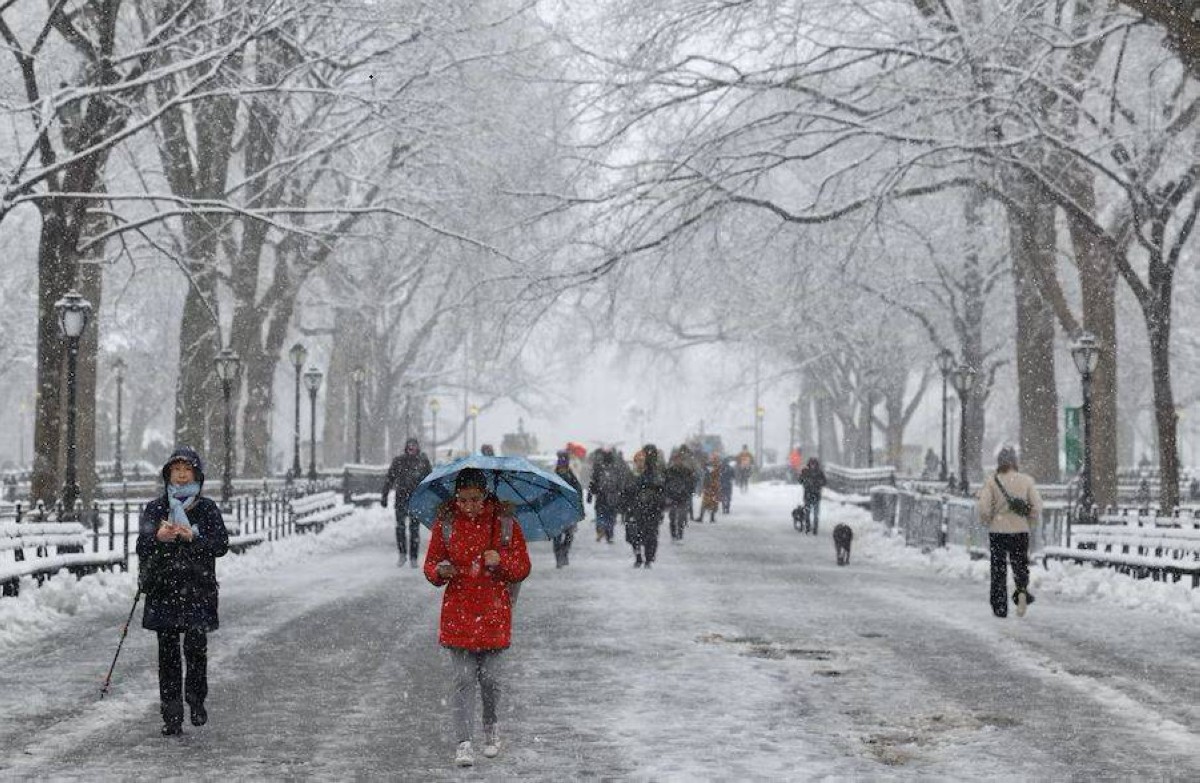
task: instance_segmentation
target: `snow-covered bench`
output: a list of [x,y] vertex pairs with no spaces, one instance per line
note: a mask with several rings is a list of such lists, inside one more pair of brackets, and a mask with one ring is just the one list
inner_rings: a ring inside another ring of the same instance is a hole
[[[1042,550],[1044,565],[1053,559],[1111,567],[1139,578],[1151,577],[1157,581],[1165,581],[1168,576],[1174,581],[1190,575],[1192,587],[1200,587],[1200,528],[1193,524],[1189,526],[1167,526],[1160,524],[1135,524],[1078,525],[1071,529],[1072,547],[1047,547]],[[1164,517],[1177,524],[1178,520]]]
[[300,497],[291,501],[292,522],[297,532],[320,532],[326,524],[339,520],[353,513],[354,507],[343,502],[340,493],[329,491]]
[[240,553],[267,540],[267,533],[264,529],[256,532],[248,532],[244,530],[244,524],[241,519],[225,517],[225,527],[228,534],[228,544],[230,552]]
[[21,523],[0,521],[0,595],[15,596],[19,593],[20,578],[32,575],[40,584],[63,568],[78,576],[125,563],[125,552],[115,550],[86,552],[87,546],[93,535],[83,525],[76,522],[51,523],[47,522]]

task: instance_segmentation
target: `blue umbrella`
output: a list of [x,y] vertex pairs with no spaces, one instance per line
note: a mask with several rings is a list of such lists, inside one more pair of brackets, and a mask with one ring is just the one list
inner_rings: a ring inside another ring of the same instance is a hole
[[584,518],[582,499],[577,491],[558,476],[537,467],[522,457],[495,457],[471,455],[437,467],[420,483],[409,500],[408,512],[427,527],[432,527],[437,508],[454,495],[456,476],[464,468],[478,468],[488,477],[488,489],[501,499],[512,504],[524,537],[528,540],[550,539]]

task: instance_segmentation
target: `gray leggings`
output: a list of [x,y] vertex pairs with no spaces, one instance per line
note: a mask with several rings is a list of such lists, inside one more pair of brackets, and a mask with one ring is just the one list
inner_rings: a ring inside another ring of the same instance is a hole
[[500,662],[501,650],[474,651],[457,648],[449,648],[454,675],[454,684],[451,699],[456,742],[470,741],[472,737],[473,713],[477,681],[482,700],[484,728],[496,725],[496,712],[501,689],[500,680],[501,669]]

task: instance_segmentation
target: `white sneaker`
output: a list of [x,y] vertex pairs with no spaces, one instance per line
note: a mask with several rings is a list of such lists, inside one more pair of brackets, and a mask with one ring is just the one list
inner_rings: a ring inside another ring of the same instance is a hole
[[1024,590],[1017,592],[1016,607],[1016,613],[1018,617],[1025,617],[1027,607],[1028,606],[1027,599],[1027,594]]
[[497,727],[486,728],[485,735],[485,743],[483,749],[483,755],[487,758],[494,758],[499,755],[500,749],[500,740]]
[[474,765],[474,755],[470,741],[464,741],[459,743],[456,750],[454,762],[456,766],[463,767],[469,767]]

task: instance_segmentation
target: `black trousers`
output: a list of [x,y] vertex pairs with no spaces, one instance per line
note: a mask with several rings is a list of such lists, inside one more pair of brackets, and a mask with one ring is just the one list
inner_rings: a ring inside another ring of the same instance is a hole
[[[642,520],[635,523],[638,529],[638,539],[644,560],[648,564],[654,562],[657,553],[659,529],[662,519]],[[638,545],[635,545],[635,554],[638,550]]]
[[396,520],[396,539],[399,553],[402,557],[407,556],[413,561],[418,560],[420,539],[420,522],[409,514],[407,508],[407,503],[402,504],[397,503],[395,512]]
[[669,508],[668,513],[671,538],[675,540],[682,540],[687,522],[691,514],[691,505],[690,500],[674,502]]
[[[164,723],[176,726],[183,724],[183,703],[203,706],[207,694],[207,636],[204,631],[190,630],[185,632],[171,631],[157,631],[160,696],[160,708]],[[183,660],[180,653],[180,639],[182,635]],[[186,681],[184,677],[183,664],[186,660]]]
[[1021,591],[1026,590],[1029,581],[1028,558],[1029,533],[989,533],[990,560],[991,572],[990,598],[993,613],[1002,618],[1007,615],[1009,600],[1007,589],[1007,565],[1011,563],[1016,590]]
[[572,525],[557,536],[552,539],[552,545],[555,557],[556,566],[560,567],[569,565],[569,554],[571,546],[573,542],[576,526]]

